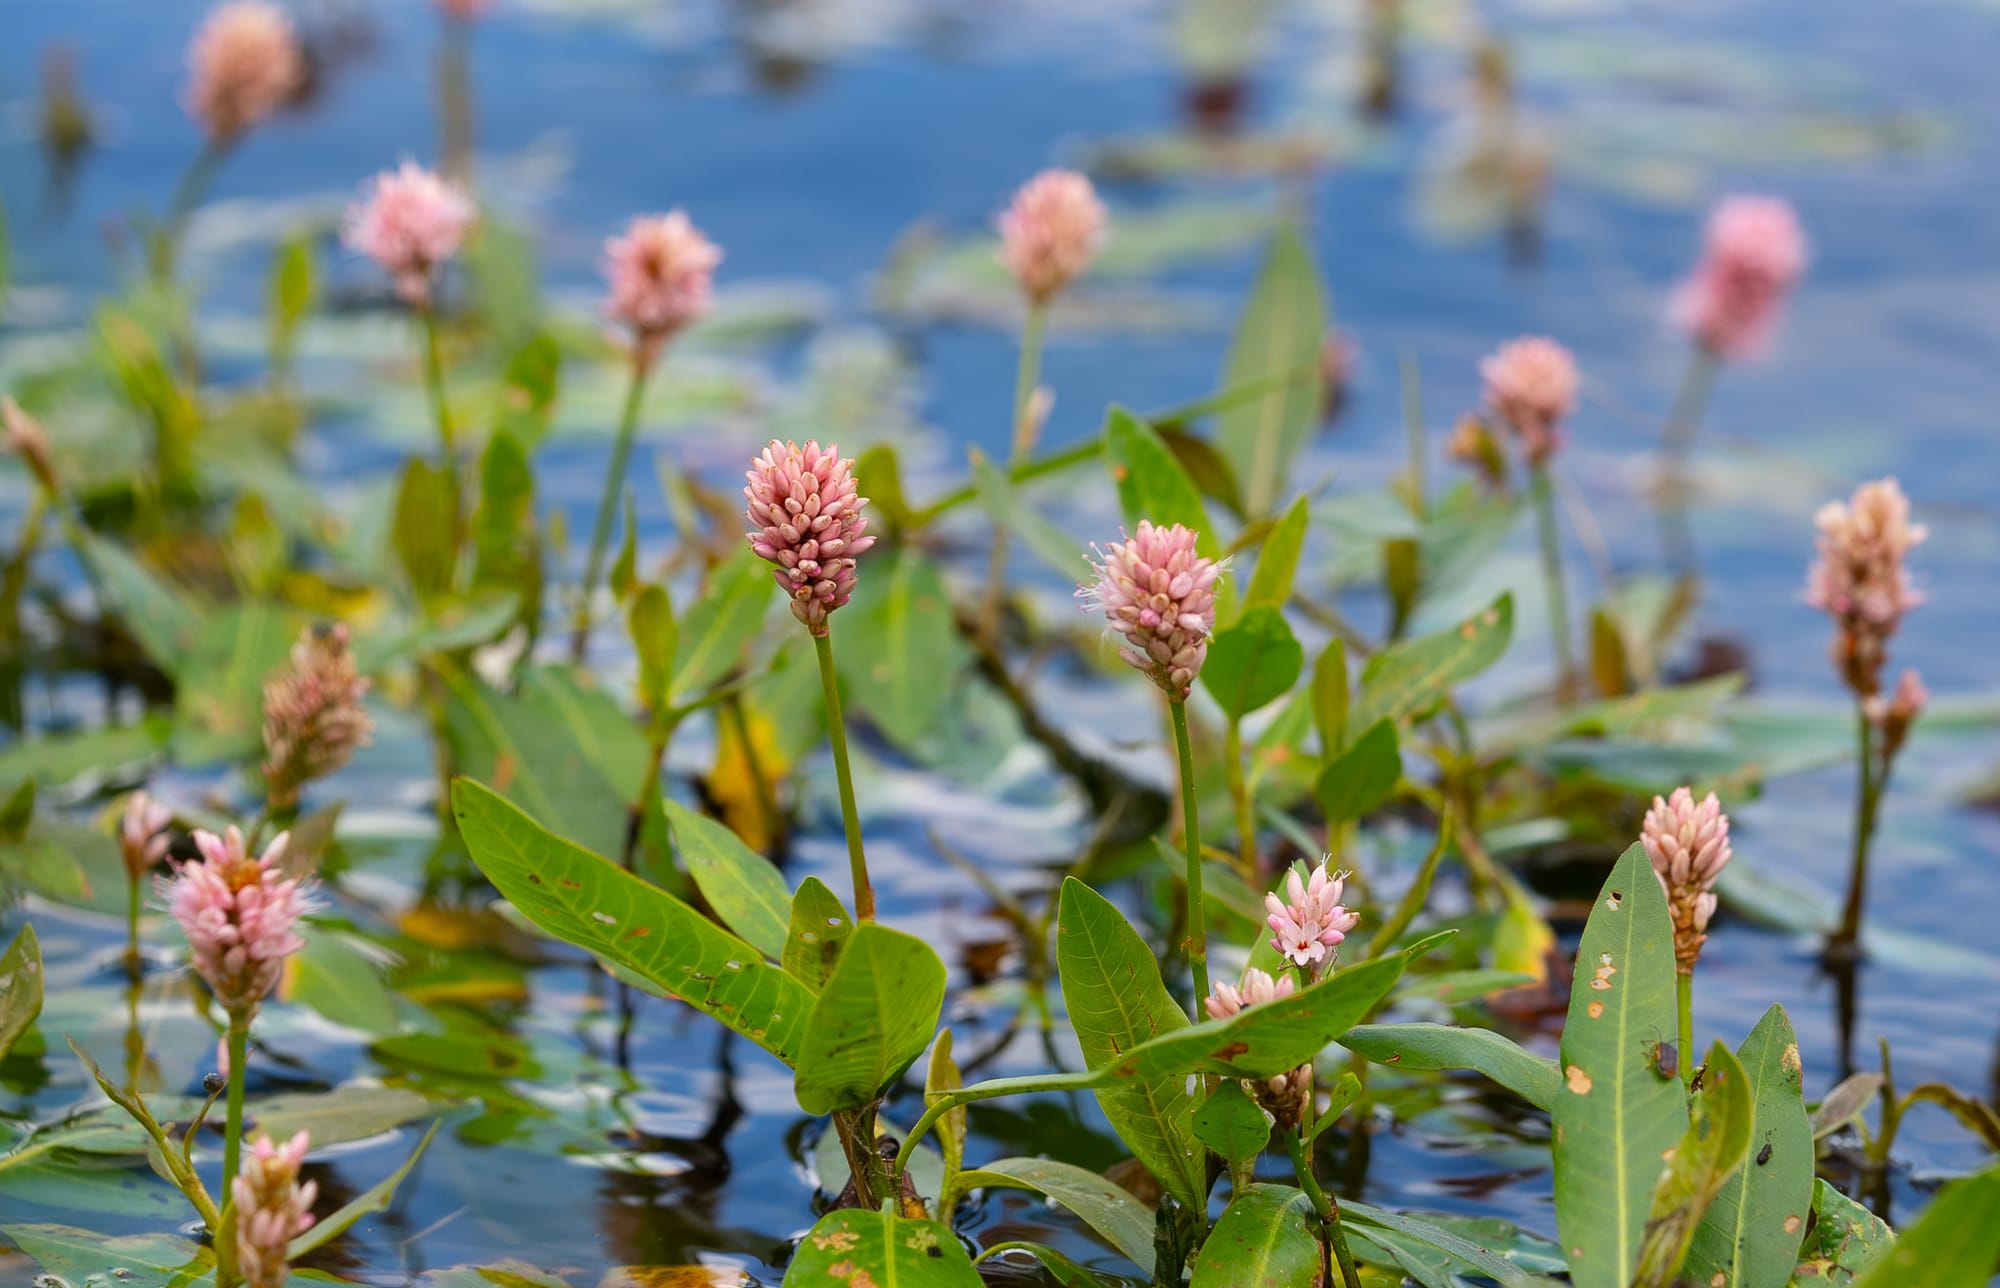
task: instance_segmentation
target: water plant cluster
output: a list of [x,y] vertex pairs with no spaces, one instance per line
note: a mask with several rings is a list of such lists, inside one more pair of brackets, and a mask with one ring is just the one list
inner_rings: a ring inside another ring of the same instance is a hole
[[[1559,337],[1495,337],[1479,404],[1434,433],[1409,372],[1409,468],[1372,493],[1302,477],[1307,446],[1337,403],[1344,354],[1306,238],[1277,226],[1211,396],[1151,413],[1113,405],[1086,441],[1045,449],[1044,342],[1120,220],[1083,173],[1053,169],[1024,183],[981,248],[1019,303],[1019,367],[1006,460],[973,453],[962,478],[918,477],[896,444],[784,425],[741,445],[742,482],[676,462],[660,469],[677,528],[668,550],[641,547],[630,465],[652,391],[711,309],[728,237],[682,209],[637,216],[605,241],[602,327],[569,327],[504,308],[493,282],[520,236],[482,204],[463,155],[366,179],[334,236],[291,240],[271,266],[267,359],[257,380],[215,378],[179,262],[207,181],[306,74],[288,19],[258,0],[218,8],[195,39],[187,104],[208,137],[78,356],[7,391],[4,442],[29,490],[0,588],[9,743],[0,753],[0,878],[23,898],[0,970],[0,1081],[94,1086],[56,1117],[9,1116],[0,1202],[132,1216],[183,1203],[140,1236],[9,1213],[0,1231],[54,1282],[271,1287],[341,1279],[338,1250],[390,1206],[439,1133],[538,1110],[480,1077],[536,1083],[535,1062],[477,1007],[518,990],[521,960],[581,960],[610,1064],[623,1066],[648,994],[776,1058],[811,1129],[820,1198],[782,1259],[785,1285],[1498,1285],[1976,1288],[2000,1266],[2000,1165],[1951,1181],[1897,1231],[1883,1219],[1897,1125],[1914,1103],[1938,1105],[1999,1151],[2000,1116],[1972,1092],[1861,1069],[1843,1026],[1837,1085],[1813,1095],[1793,1021],[1774,1004],[1748,1032],[1700,1033],[1693,1003],[1737,860],[1726,810],[1783,765],[1733,713],[1742,677],[1676,671],[1673,646],[1700,603],[1689,514],[1706,392],[1774,339],[1809,248],[1790,206],[1765,196],[1722,202],[1670,312],[1688,348],[1686,385],[1659,429],[1660,568],[1620,573],[1593,603],[1571,595],[1561,474],[1582,378]],[[1797,538],[1800,593],[1828,616],[1829,672],[1853,708],[1831,738],[1856,764],[1848,888],[1809,928],[1846,1003],[1885,932],[1868,917],[1873,839],[1901,754],[1940,704],[1889,654],[1920,595],[1921,503],[1882,478],[1832,500]],[[871,767],[898,759],[992,773],[995,739],[1042,756],[1087,820],[1087,843],[1031,883],[1003,881],[937,834],[920,860],[1007,928],[997,958],[973,981],[871,881]],[[293,351],[332,253],[373,266],[433,436],[354,506],[324,505],[298,449],[315,411],[293,382]],[[1554,1179],[1550,1238],[1512,1223],[1371,1205],[1331,1166],[1403,1099],[1476,1085],[1531,1106]],[[438,926],[380,925],[343,788],[372,744],[398,730],[435,828],[425,899],[489,930],[469,965]],[[538,451],[577,368],[617,377],[616,435],[583,541],[539,496]],[[253,1068],[282,1061],[299,1012],[364,1038],[411,1076],[253,1096]],[[131,1013],[118,1059],[67,1034],[91,1023],[43,980],[76,966],[75,916],[123,926],[113,960]],[[979,1118],[1025,1102],[1109,1126],[1129,1161],[1107,1172],[1062,1155],[978,1157]],[[1518,524],[1535,527],[1548,654],[1518,645],[1514,595],[1467,601]],[[317,1154],[396,1129],[411,1137],[400,1164],[337,1204],[308,1173]],[[973,1238],[971,1215],[998,1191],[1032,1193],[1064,1213],[1075,1239]],[[32,675],[109,677],[99,722],[76,730],[34,716]],[[1584,897],[1558,909],[1523,877],[1522,859],[1557,841],[1588,864]],[[838,817],[845,864],[795,881],[781,861],[813,816]],[[1116,688],[1115,729],[1056,711],[1043,667]],[[197,1065],[163,1064],[142,999],[213,1033]],[[997,981],[1014,1010],[997,1044],[973,1051],[954,1012]],[[554,1268],[496,1259],[441,1283],[566,1284]],[[1087,545],[1050,517],[1054,497],[1097,496],[1108,521]],[[75,409],[83,384],[125,432],[117,455]],[[612,1131],[594,1126],[550,1146],[564,1159],[605,1155]],[[1496,702],[1466,688],[1505,668],[1543,677]],[[1034,1066],[981,1076],[1023,1034],[1042,1039]],[[1556,1037],[1501,1016],[1562,1016]]]

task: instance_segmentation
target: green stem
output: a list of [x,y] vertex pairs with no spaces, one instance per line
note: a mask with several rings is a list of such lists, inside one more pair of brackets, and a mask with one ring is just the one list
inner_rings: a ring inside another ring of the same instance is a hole
[[1415,360],[1406,353],[1401,360],[1404,416],[1410,475],[1410,505],[1417,518],[1422,519],[1427,509],[1427,490],[1426,477],[1427,455],[1426,432],[1423,419],[1420,378]]
[[232,1204],[233,1182],[239,1172],[244,1130],[244,1103],[246,1080],[247,1042],[250,1016],[247,1012],[241,1014],[231,1013],[227,1035],[227,1046],[229,1061],[225,1129],[225,1149],[221,1185],[222,1205],[226,1209]]
[[151,267],[155,281],[163,285],[172,279],[178,258],[179,244],[188,221],[198,207],[230,145],[227,141],[208,140],[178,181],[152,248]]
[[[1023,326],[1013,404],[1011,442],[1008,466],[1010,472],[1032,450],[1039,430],[1030,408],[1039,380],[1047,308],[1037,301],[1029,305]],[[982,643],[991,651],[997,651],[1007,556],[1008,532],[1004,524],[994,529],[979,621]]]
[[1427,904],[1430,890],[1444,854],[1451,844],[1454,831],[1454,818],[1448,798],[1440,814],[1439,831],[1435,842],[1425,859],[1418,875],[1401,900],[1392,916],[1380,926],[1368,945],[1367,957],[1372,960],[1384,954],[1407,929]]
[[1676,973],[1677,988],[1679,1044],[1677,1065],[1684,1083],[1691,1091],[1696,1053],[1693,1037],[1692,1014],[1692,973]]
[[1676,395],[1663,436],[1663,449],[1671,469],[1677,473],[1688,457],[1697,434],[1709,396],[1718,364],[1714,355],[1706,346],[1698,344],[1691,351],[1690,360]]
[[1184,698],[1169,701],[1179,766],[1179,782],[1184,814],[1184,842],[1187,859],[1187,946],[1194,987],[1190,1013],[1196,1023],[1202,1022],[1204,1001],[1210,990],[1207,966],[1205,911],[1200,846],[1200,836],[1192,750]]
[[875,901],[868,874],[849,760],[848,749],[829,633],[815,635],[814,640],[822,682],[829,729],[829,737],[834,758],[849,856],[857,920],[871,923],[875,917]]
[[127,925],[128,941],[126,962],[129,977],[136,981],[140,972],[140,935],[139,928],[142,900],[142,877],[128,875]]
[[876,1145],[876,1112],[873,1105],[855,1109],[833,1111],[832,1120],[848,1164],[858,1202],[864,1209],[874,1209],[895,1190]]
[[944,1114],[959,1106],[1004,1096],[1056,1091],[1071,1092],[1093,1088],[1106,1083],[1108,1070],[1013,1076],[986,1080],[963,1088],[937,1093],[902,1142],[891,1169],[891,1180],[899,1180],[919,1144]]
[[1549,475],[1545,464],[1536,464],[1531,469],[1531,489],[1537,516],[1541,556],[1549,608],[1550,626],[1554,640],[1557,660],[1557,694],[1559,703],[1566,704],[1570,700],[1575,670],[1568,624],[1569,618],[1563,571],[1560,538]]
[[1257,854],[1255,816],[1250,792],[1246,783],[1242,763],[1242,746],[1240,721],[1232,716],[1225,727],[1225,775],[1235,811],[1238,834],[1238,855],[1242,869],[1247,874],[1253,872]]
[[1851,952],[1858,947],[1866,889],[1869,854],[1877,816],[1882,784],[1875,771],[1874,728],[1865,710],[1857,706],[1857,731],[1859,755],[1859,783],[1849,882],[1841,923],[1833,938],[1833,947]]
[[1361,1288],[1358,1271],[1346,1241],[1337,1203],[1320,1185],[1314,1173],[1302,1133],[1295,1131],[1287,1134],[1287,1146],[1301,1187],[1323,1222],[1340,1271],[1343,1288]]
[[651,363],[641,353],[637,353],[597,511],[583,580],[575,609],[570,653],[572,664],[580,664],[586,651],[591,630],[592,597],[598,583],[628,465]]
[[457,445],[456,434],[447,399],[439,331],[434,310],[428,303],[418,308],[423,334],[423,357],[427,390],[439,436],[445,467],[455,480],[457,467]]

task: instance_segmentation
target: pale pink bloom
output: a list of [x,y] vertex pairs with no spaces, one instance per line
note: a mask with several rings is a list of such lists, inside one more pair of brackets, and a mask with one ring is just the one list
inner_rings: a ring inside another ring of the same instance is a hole
[[1222,563],[1197,554],[1197,533],[1181,525],[1159,526],[1141,519],[1133,536],[1096,551],[1098,579],[1076,592],[1087,608],[1102,609],[1109,626],[1128,641],[1120,657],[1146,673],[1173,701],[1185,700],[1204,662],[1215,621],[1214,589],[1223,571]]
[[459,186],[407,160],[397,170],[384,172],[371,180],[364,199],[350,208],[343,226],[343,240],[350,249],[374,259],[393,279],[399,296],[416,307],[429,305],[434,270],[458,253],[477,215],[475,205]]
[[1713,792],[1697,803],[1684,785],[1664,799],[1656,796],[1642,823],[1641,841],[1669,903],[1674,930],[1677,965],[1682,974],[1691,974],[1706,938],[1706,929],[1718,903],[1712,888],[1730,859],[1729,822]]
[[758,556],[774,564],[774,576],[789,598],[793,614],[817,637],[828,634],[828,614],[847,603],[855,584],[856,559],[874,545],[875,537],[866,534],[868,520],[862,511],[869,501],[857,493],[852,461],[839,456],[837,445],[822,449],[815,439],[801,446],[773,439],[746,474],[748,541]]
[[268,1135],[260,1134],[243,1157],[241,1169],[232,1184],[238,1251],[238,1269],[247,1288],[281,1288],[288,1276],[288,1244],[315,1223],[311,1210],[317,1195],[316,1182],[297,1179],[310,1144],[307,1131],[301,1130],[284,1144],[275,1144]]
[[1317,966],[1327,961],[1333,951],[1357,925],[1360,917],[1339,903],[1344,890],[1344,876],[1330,873],[1324,862],[1313,871],[1309,880],[1302,881],[1295,869],[1287,874],[1286,887],[1289,903],[1274,892],[1266,894],[1267,924],[1274,933],[1273,946],[1292,962],[1300,967]]
[[713,273],[722,258],[722,251],[707,239],[679,209],[666,214],[634,218],[623,235],[605,242],[605,272],[610,287],[607,314],[634,330],[649,362],[661,342],[704,314],[710,306]]
[[1818,559],[1808,573],[1807,600],[1834,618],[1837,628],[1834,650],[1836,664],[1851,687],[1865,699],[1878,693],[1888,640],[1896,631],[1904,614],[1922,602],[1922,595],[1914,588],[1906,565],[1908,553],[1927,538],[1927,528],[1911,522],[1909,502],[1893,477],[1860,485],[1849,502],[1828,502],[1816,515]]
[[1725,199],[1712,213],[1707,224],[1702,254],[1694,273],[1677,290],[1670,309],[1672,319],[1708,351],[1724,359],[1755,356],[1767,348],[1785,297],[1807,266],[1807,244],[1792,206],[1779,198],[1738,196]]
[[250,1014],[279,981],[284,959],[304,946],[295,929],[306,905],[300,881],[284,877],[279,866],[288,845],[289,834],[276,836],[260,858],[248,856],[242,834],[232,825],[222,837],[200,829],[192,837],[203,858],[184,864],[167,888],[170,910],[189,939],[192,963],[225,1011],[233,1016]]
[[1211,1019],[1221,1019],[1234,1016],[1244,1009],[1291,995],[1295,990],[1295,981],[1289,973],[1277,978],[1260,969],[1250,968],[1245,973],[1241,987],[1215,981],[1211,994],[1204,1001],[1206,1012]]
[[1031,302],[1045,303],[1084,271],[1098,251],[1108,217],[1088,178],[1073,171],[1049,170],[1038,174],[1017,191],[1009,207],[997,219],[1002,243],[999,256]]
[[481,16],[490,6],[491,0],[437,0],[438,7],[448,17],[462,21],[469,21]]
[[1480,363],[1487,405],[1518,435],[1531,464],[1545,463],[1561,443],[1561,424],[1575,409],[1579,380],[1574,358],[1565,347],[1546,337],[1522,337],[1506,344]]
[[293,648],[288,666],[265,686],[263,735],[266,754],[263,770],[270,808],[283,811],[296,805],[304,784],[332,773],[349,761],[355,749],[371,742],[373,722],[362,703],[370,682],[360,674],[348,644],[348,628],[337,625],[307,629]]
[[185,104],[215,142],[227,142],[273,115],[298,89],[305,79],[305,57],[291,21],[281,9],[262,0],[236,0],[210,13],[188,50],[191,79]]
[[154,800],[143,790],[129,796],[120,822],[119,841],[121,855],[130,880],[136,883],[144,873],[165,858],[171,843],[169,832],[172,816],[168,808]]

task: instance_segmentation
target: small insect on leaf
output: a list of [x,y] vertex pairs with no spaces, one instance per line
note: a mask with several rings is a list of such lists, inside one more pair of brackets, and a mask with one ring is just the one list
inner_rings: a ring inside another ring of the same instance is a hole
[[1761,1166],[1768,1164],[1773,1152],[1773,1145],[1767,1141],[1762,1147],[1756,1158],[1756,1165]]
[[1645,1042],[1645,1050],[1648,1061],[1655,1074],[1663,1080],[1670,1080],[1678,1077],[1678,1049],[1672,1042],[1656,1039]]

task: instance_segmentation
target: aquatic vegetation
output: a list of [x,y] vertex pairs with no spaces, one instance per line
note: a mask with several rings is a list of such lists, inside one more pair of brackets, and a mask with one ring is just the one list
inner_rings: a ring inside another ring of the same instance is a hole
[[[174,266],[214,161],[301,92],[301,37],[268,5],[228,5],[197,36],[188,107],[208,150],[85,328],[0,367],[11,528],[0,590],[0,889],[12,934],[0,961],[0,1256],[59,1285],[503,1284],[1182,1285],[1977,1288],[2000,1264],[2000,1164],[1934,1184],[1897,1151],[1919,1107],[2000,1154],[2000,1115],[1969,1085],[1854,1070],[1855,1000],[1870,963],[1935,969],[1970,998],[1991,976],[1983,949],[1942,952],[1871,907],[1869,879],[1925,880],[1920,855],[1873,845],[1892,774],[1931,739],[2000,726],[1991,702],[1889,675],[1888,647],[1923,596],[1909,560],[1929,534],[1892,478],[1825,505],[1803,598],[1833,621],[1832,666],[1853,710],[1789,712],[1688,636],[1736,568],[1697,573],[1691,541],[1669,540],[1666,568],[1597,556],[1595,516],[1564,490],[1612,401],[1551,338],[1468,347],[1447,381],[1400,361],[1403,463],[1381,478],[1322,449],[1373,342],[1339,329],[1297,192],[1255,209],[1128,208],[1111,161],[1030,179],[984,236],[897,247],[875,288],[881,315],[914,333],[941,314],[1020,331],[1011,394],[988,391],[995,452],[946,453],[918,424],[910,343],[860,335],[831,300],[716,282],[730,223],[670,208],[576,234],[596,273],[578,303],[543,294],[529,226],[470,139],[468,35],[484,4],[443,0],[444,156],[377,175],[355,205],[275,244],[257,325],[217,326]],[[1261,246],[1214,388],[1175,406],[1087,408],[1088,428],[1050,444],[1049,328],[1102,326],[1101,291],[1152,313],[1163,268]],[[1775,198],[1719,206],[1695,272],[1667,308],[1695,349],[1689,392],[1666,416],[1631,413],[1679,472],[1714,368],[1764,345],[1807,261],[1797,216]],[[1334,143],[1230,136],[1251,38],[1213,12],[1186,34],[1197,135],[1172,162],[1304,173]],[[1859,768],[1844,909],[1795,872],[1754,811],[1761,792],[1854,754]],[[1751,920],[1823,938],[1834,1022],[1778,1004],[1707,1009]],[[1532,223],[1549,159],[1516,112],[1505,51],[1483,44],[1473,86],[1491,120],[1469,164],[1499,170],[1511,224]],[[1385,118],[1398,94],[1394,5],[1368,14],[1362,104]],[[1480,1169],[1382,1188],[1376,1142],[1403,1161],[1452,1156]],[[587,1190],[605,1228],[525,1229]],[[325,467],[337,435],[377,454],[350,474]],[[565,456],[563,426],[597,431],[609,458]],[[1688,478],[1653,497],[1665,518],[1699,494]],[[1447,435],[1423,402],[1449,387]],[[1487,1201],[1526,1176],[1528,1202]]]

